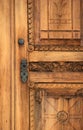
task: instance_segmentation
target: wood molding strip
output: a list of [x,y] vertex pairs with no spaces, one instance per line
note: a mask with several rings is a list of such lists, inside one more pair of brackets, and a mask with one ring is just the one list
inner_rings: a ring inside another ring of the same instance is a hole
[[83,83],[83,73],[79,72],[81,73],[75,72],[55,72],[57,73],[53,72],[47,72],[49,73],[43,72],[30,72],[30,81],[35,82],[42,82],[45,83],[46,82],[53,83],[51,82],[56,83],[67,83],[65,82],[70,83]]
[[46,62],[51,61],[49,62],[56,61],[83,61],[83,53],[81,52],[59,52],[51,51],[53,52],[49,51],[34,51],[30,53],[29,56],[30,62],[37,62],[42,61],[43,62],[44,61]]
[[33,29],[33,0],[28,0],[28,49],[29,51],[33,51],[34,50],[34,46],[33,35],[34,34]]
[[67,51],[71,52],[75,51],[73,52],[79,52],[83,51],[83,47],[82,46],[78,46],[68,45],[69,46],[65,45],[67,46],[63,45],[35,45],[35,51],[65,51],[69,52]]
[[80,6],[81,18],[81,46],[83,46],[83,0],[80,0]]

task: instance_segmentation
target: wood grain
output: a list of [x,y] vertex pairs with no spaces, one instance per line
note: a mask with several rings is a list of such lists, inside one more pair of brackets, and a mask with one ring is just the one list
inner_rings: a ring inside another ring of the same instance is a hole
[[10,24],[10,0],[6,1],[7,0],[1,0],[0,3],[0,130],[11,130],[11,120],[10,122],[11,118],[11,98],[10,100],[11,94],[11,81],[12,83],[11,78],[11,39]]
[[[19,0],[15,0],[15,130],[29,130],[29,104],[28,106],[29,100],[29,95],[27,85],[27,83],[23,84],[21,81],[20,76],[20,64],[21,60],[25,58],[26,60],[26,51],[28,46],[27,45],[27,0],[23,0],[17,1]],[[23,46],[20,46],[18,43],[18,39],[20,38],[24,39],[25,42]]]
[[[27,51],[29,52],[29,77],[30,99],[30,112],[30,119],[31,124],[30,129],[32,130],[36,129],[37,130],[56,130],[54,129],[61,130],[79,130],[83,129],[82,120],[83,122],[83,115],[81,110],[83,109],[83,99],[82,101],[83,93],[83,64],[82,66],[83,58],[83,49],[81,46],[83,41],[82,40],[82,35],[83,31],[82,26],[83,22],[82,13],[82,6],[83,1],[77,0],[49,0],[51,1],[45,0],[37,0],[35,1],[31,0],[32,4],[34,7],[29,8],[29,11],[34,15],[30,18],[34,18],[33,26],[30,28],[32,32],[29,35],[29,40],[33,39],[32,48],[31,52]],[[31,94],[33,90],[34,91],[35,89],[35,94]],[[34,33],[33,37],[30,37],[32,33]],[[34,99],[35,101],[35,106],[33,103]]]
[[[34,83],[34,87],[33,88],[37,89],[35,88],[43,89],[53,89],[58,90],[56,89],[63,90],[74,90],[72,89],[76,90],[81,89],[83,88],[83,84],[79,83],[81,84],[77,83],[79,84],[75,83],[77,84],[73,83],[56,83],[58,84],[54,83]],[[30,85],[29,87],[31,87]]]
[[[81,14],[80,3],[83,3],[78,0],[75,1],[75,2],[71,0],[72,1],[65,1],[59,0],[61,1],[56,0],[46,1],[48,0],[40,1],[36,0],[36,3],[35,1],[31,1],[32,4],[31,4],[30,8],[28,8],[29,13],[28,16],[31,15],[31,19],[29,25],[30,25],[31,33],[29,33],[29,40],[32,40],[33,42],[32,44],[31,42],[30,48],[33,48],[33,49],[30,50],[34,50],[34,46],[36,44],[40,44],[38,43],[44,44],[48,44],[48,45],[52,44],[57,45],[81,45],[81,41],[82,37],[81,38],[82,30],[81,32],[82,25],[80,21],[81,21]],[[34,20],[33,24],[32,25],[33,18]],[[32,34],[32,38],[31,36]]]
[[59,52],[51,51],[53,52],[47,51],[49,52],[44,51],[40,52],[41,51],[33,51],[35,52],[31,52],[29,55],[30,62],[44,61],[83,61],[83,52]]
[[80,11],[81,9],[81,16],[80,14],[81,18],[81,23],[80,21],[81,25],[81,46],[83,46],[83,0],[79,0],[81,1],[80,9],[81,7]]
[[11,34],[11,44],[10,42],[11,46],[11,59],[10,57],[11,65],[11,98],[10,96],[11,104],[11,113],[10,111],[11,115],[11,120],[10,118],[11,122],[11,126],[10,130],[14,130],[15,128],[15,63],[14,65],[15,61],[15,32],[14,34],[15,30],[15,17],[14,12],[15,14],[14,10],[15,12],[14,0],[11,0],[10,4],[11,2],[10,6],[11,10],[10,20],[11,20],[10,26],[12,27],[10,28]]
[[73,83],[83,83],[83,73],[78,73],[74,72],[68,73],[70,72],[65,73],[65,72],[60,73],[58,72],[54,73],[56,72],[51,73],[53,72],[44,73],[46,72],[37,72],[39,73],[35,72],[30,72],[30,80],[33,82],[54,82],[58,83],[62,82],[66,83],[64,82]]
[[[33,129],[40,130],[59,129],[64,130],[70,129],[83,130],[83,111],[79,111],[83,109],[83,99],[80,97],[83,97],[83,74],[82,72],[83,68],[81,63],[80,73],[76,68],[74,72],[71,71],[69,72],[63,70],[63,72],[58,72],[58,70],[53,72],[48,72],[49,67],[43,70],[47,70],[47,71],[29,72],[29,78],[28,83],[22,84],[20,77],[20,63],[22,59],[26,58],[28,62],[43,62],[49,63],[56,62],[61,62],[61,66],[59,65],[60,70],[63,62],[73,62],[76,66],[76,62],[83,63],[83,48],[80,47],[83,45],[83,12],[82,14],[83,6],[83,0],[81,0],[81,5],[79,0],[74,1],[60,0],[52,0],[49,2],[46,0],[14,0],[1,0],[0,3],[0,61],[1,65],[0,72],[0,130],[35,130]],[[70,120],[70,123],[64,127],[63,122],[67,112]],[[23,46],[18,45],[18,38],[23,38],[25,42]],[[82,92],[80,94],[76,95],[77,90]],[[31,86],[28,85],[29,82],[33,82],[33,85]],[[64,118],[59,117],[62,113]],[[63,123],[59,126],[60,121]],[[72,94],[74,96],[67,97]],[[72,118],[76,119],[72,122]],[[58,120],[58,127],[56,123]],[[70,65],[70,71],[72,68]],[[80,31],[81,33],[81,39],[80,36]],[[29,49],[27,48],[29,44]],[[34,90],[39,90],[35,92]],[[30,95],[30,100],[28,99]],[[28,50],[33,52],[26,51]],[[54,110],[57,109],[57,112]],[[73,69],[76,67],[74,66]]]

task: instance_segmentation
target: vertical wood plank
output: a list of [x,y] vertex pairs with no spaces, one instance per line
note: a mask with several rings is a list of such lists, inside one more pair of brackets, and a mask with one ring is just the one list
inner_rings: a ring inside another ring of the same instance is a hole
[[[27,83],[23,84],[21,81],[20,76],[20,63],[23,58],[26,58],[27,48],[28,45],[27,40],[27,0],[19,0],[21,1],[15,0],[15,31],[16,29],[15,34],[15,60],[16,58],[15,65],[15,87],[16,85],[15,90],[15,130],[29,130],[28,115],[29,117],[28,113],[29,109],[28,102],[28,90]],[[18,39],[20,38],[24,39],[25,42],[23,46],[18,45]]]
[[11,47],[10,49],[11,45],[10,41],[11,36],[10,29],[10,0],[1,0],[0,3],[0,130],[11,130],[11,119],[10,115],[11,117],[10,111],[11,113],[11,108],[10,104],[11,100],[10,101],[11,93],[11,61],[10,57],[11,53]]

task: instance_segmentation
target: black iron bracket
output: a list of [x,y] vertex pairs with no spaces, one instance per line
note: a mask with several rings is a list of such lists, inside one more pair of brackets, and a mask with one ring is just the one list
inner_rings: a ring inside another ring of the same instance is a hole
[[26,83],[28,78],[28,71],[27,66],[28,68],[27,61],[26,59],[22,59],[20,65],[20,73],[21,81],[24,83]]

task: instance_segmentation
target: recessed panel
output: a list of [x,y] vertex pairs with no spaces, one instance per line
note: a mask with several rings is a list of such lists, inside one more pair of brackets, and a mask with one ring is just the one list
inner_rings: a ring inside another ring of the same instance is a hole
[[45,38],[50,39],[80,39],[80,1],[78,0],[75,1],[71,0],[43,0],[45,1],[40,0],[40,34],[42,35],[41,33],[47,32],[48,36],[49,37],[43,36],[39,38],[43,39]]
[[[83,103],[82,96],[77,93],[82,91],[82,89],[75,91],[77,90],[69,90],[68,95],[66,95],[66,88],[64,92],[65,93],[60,93],[60,90],[57,90],[57,93],[55,89],[54,88],[53,90],[51,85],[51,89],[44,89],[46,88],[39,90],[41,89],[35,89],[35,95],[33,95],[35,102],[34,108],[33,111],[35,110],[35,112],[33,114],[33,119],[35,123],[35,127],[33,124],[33,128],[36,128],[36,130],[69,130],[67,129],[76,130],[81,130],[83,129],[82,127],[83,113],[82,108],[83,110]],[[31,118],[32,120],[32,115]],[[32,129],[32,124],[31,127]],[[32,106],[31,107],[32,109]]]
[[[83,11],[81,11],[82,9],[81,0],[35,0],[31,2],[32,3],[28,5],[28,9],[29,15],[28,13],[29,23],[29,40],[30,50],[35,48],[38,45],[45,45],[45,46],[49,45],[53,46],[52,45],[58,46],[62,45],[64,47],[63,50],[69,46],[71,45],[75,47],[76,46],[82,46],[83,41],[82,38],[83,37],[82,34],[83,27],[82,26],[83,21],[82,18],[82,13]],[[30,46],[32,45],[33,47]]]

